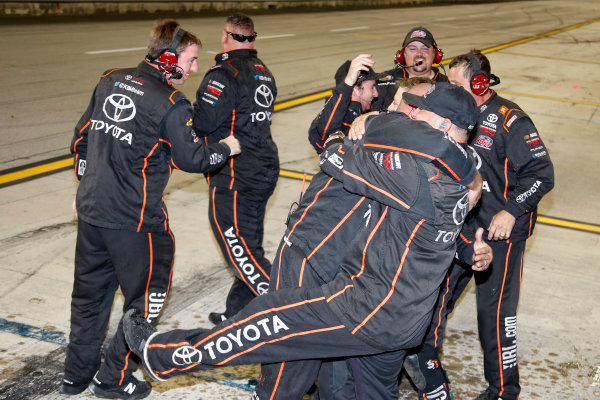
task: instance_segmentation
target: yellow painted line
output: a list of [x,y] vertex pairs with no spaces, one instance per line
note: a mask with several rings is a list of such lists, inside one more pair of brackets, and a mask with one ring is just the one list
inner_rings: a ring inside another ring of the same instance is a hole
[[73,165],[73,158],[68,158],[68,159],[56,161],[34,167],[28,168],[10,173],[5,174],[0,176],[0,184],[26,179],[37,175],[49,172],[63,168],[70,167]]
[[598,64],[600,64],[600,62],[584,60],[579,59],[578,61],[573,59],[556,57],[544,56],[528,54],[514,52],[504,51],[498,51],[498,53],[503,54],[533,58],[538,58],[559,61],[564,61],[572,64],[575,63]]
[[280,111],[292,107],[305,104],[314,101],[328,97],[332,94],[332,90],[328,90],[314,94],[313,94],[288,101],[277,104],[274,107],[274,111]]
[[566,27],[558,29],[548,32],[536,35],[497,46],[495,46],[481,51],[483,53],[495,52],[505,48],[525,43],[546,37],[565,32],[570,30],[579,28],[586,25],[598,22],[600,22],[600,18],[590,20],[576,24]]
[[312,174],[304,173],[288,170],[281,169],[279,175],[283,177],[287,177],[289,178],[302,180],[306,174],[306,179],[307,181],[311,181],[313,177],[313,175]]
[[583,231],[595,233],[600,233],[600,226],[593,225],[572,221],[564,220],[538,215],[537,220],[538,223],[568,228]]
[[[600,22],[600,18],[590,20],[569,26],[544,33],[525,38],[489,48],[480,51],[485,54],[492,52],[497,52],[503,49],[546,37],[565,32],[570,30],[579,28],[586,25],[598,22]],[[451,59],[442,60],[440,64],[448,64],[452,61],[452,57]]]
[[497,92],[502,94],[518,96],[524,97],[528,97],[555,101],[566,102],[570,103],[583,104],[595,106],[600,106],[600,103],[588,101],[560,98],[547,96],[537,95],[526,93],[521,93],[506,91],[502,91],[498,90]]

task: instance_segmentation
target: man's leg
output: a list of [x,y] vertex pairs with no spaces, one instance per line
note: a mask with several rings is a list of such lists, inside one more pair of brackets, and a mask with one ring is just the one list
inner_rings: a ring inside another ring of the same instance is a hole
[[[146,344],[143,348],[145,366],[159,378],[167,378],[190,373],[194,371],[221,366],[257,363],[273,363],[294,360],[353,356],[379,353],[381,351],[364,343],[351,334],[332,312],[320,287],[309,289],[285,289],[257,297],[239,313],[208,331],[202,330],[178,330],[154,334],[148,338]],[[134,348],[140,344],[129,341],[129,345]],[[133,324],[128,320],[126,328],[130,330]]]
[[78,230],[75,257],[75,273],[71,307],[71,326],[65,362],[64,382],[60,390],[66,394],[76,394],[85,390],[100,365],[100,349],[108,324],[111,309],[118,282],[112,263],[102,238],[97,228],[79,220],[78,225]]
[[224,314],[226,318],[234,314],[247,304],[251,297],[265,293],[268,289],[271,264],[264,256],[264,251],[262,247],[264,215],[267,201],[272,192],[262,193],[246,192],[211,186],[209,204],[209,218],[213,232],[225,259],[229,267],[239,282],[234,281],[226,302],[227,309]]
[[[321,360],[302,360],[298,361],[290,361],[279,363],[262,363],[261,368],[261,378],[256,388],[255,392],[258,399],[285,400],[301,399],[314,383],[321,365]],[[310,288],[317,287],[324,283],[312,269],[301,250],[296,247],[290,247],[282,240],[276,254],[271,275],[271,291],[299,287]]]
[[438,398],[440,392],[450,393],[448,386],[449,380],[439,358],[439,354],[442,346],[448,317],[468,284],[473,274],[469,266],[455,260],[447,272],[446,277],[442,283],[430,326],[420,347],[411,351],[404,364],[405,370],[419,391],[419,398]]
[[[123,311],[133,308],[143,311],[146,320],[151,324],[155,324],[167,297],[171,278],[174,253],[174,238],[170,232],[152,233],[142,233],[104,229],[102,233],[113,261],[124,298]],[[140,386],[138,390],[149,391],[151,387],[142,387],[143,383],[132,382],[132,373],[139,361],[137,357],[130,352],[124,337],[121,320],[106,353],[105,361],[101,366],[94,380],[97,387],[119,390],[129,385]]]
[[489,390],[506,400],[515,400],[520,391],[517,357],[516,315],[520,289],[525,241],[512,242],[508,241],[488,242],[494,253],[494,261],[488,270],[476,276],[478,324],[480,340],[484,351],[484,365],[485,377],[489,384]]

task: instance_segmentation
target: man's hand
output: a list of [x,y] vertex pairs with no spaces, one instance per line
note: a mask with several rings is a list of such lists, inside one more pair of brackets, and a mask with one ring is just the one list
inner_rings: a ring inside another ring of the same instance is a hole
[[361,115],[355,118],[348,132],[347,137],[352,140],[358,140],[362,139],[365,132],[365,122],[368,117],[372,115],[377,115],[380,113],[377,111],[373,111],[368,113]]
[[236,155],[241,153],[241,146],[237,138],[236,138],[232,135],[231,135],[219,141],[221,143],[227,144],[230,149],[230,156]]
[[466,185],[469,190],[468,194],[469,210],[470,212],[475,206],[481,197],[482,191],[482,184],[483,182],[478,170],[473,181],[467,185]]
[[488,240],[508,240],[510,237],[513,228],[516,221],[516,218],[505,210],[502,210],[493,217],[489,227],[488,228]]
[[347,74],[344,81],[348,86],[354,86],[358,78],[361,71],[368,71],[368,67],[373,67],[375,63],[372,59],[370,54],[359,54],[356,58],[352,60]]
[[491,263],[493,259],[493,252],[491,248],[488,244],[483,241],[483,235],[484,229],[480,227],[477,230],[475,234],[475,240],[473,244],[474,251],[473,256],[473,262],[472,269],[475,271],[483,271],[487,269]]

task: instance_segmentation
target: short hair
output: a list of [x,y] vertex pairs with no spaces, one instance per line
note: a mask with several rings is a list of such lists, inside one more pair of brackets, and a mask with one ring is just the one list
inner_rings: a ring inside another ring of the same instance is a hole
[[491,74],[491,66],[489,61],[487,57],[479,50],[473,49],[467,54],[460,55],[453,58],[449,65],[449,69],[459,66],[464,66],[465,70],[465,78],[472,80],[474,76],[475,70],[472,62],[470,56],[474,58],[479,63],[479,67],[484,74],[489,78]]
[[402,87],[408,89],[409,89],[420,84],[433,84],[436,82],[435,81],[429,78],[423,77],[413,77],[409,78],[401,78],[396,80],[396,83],[398,87]]
[[236,13],[229,16],[226,21],[226,24],[230,24],[234,25],[239,28],[246,33],[254,33],[254,24],[252,19],[248,16],[244,14],[240,13]]
[[[148,46],[148,56],[152,59],[157,59],[166,49],[167,51],[180,26],[178,22],[170,19],[171,20],[160,20],[156,22],[155,27],[151,30]],[[187,49],[187,47],[194,44],[200,47],[202,46],[201,41],[192,32],[185,31],[176,49],[175,54],[178,56]]]

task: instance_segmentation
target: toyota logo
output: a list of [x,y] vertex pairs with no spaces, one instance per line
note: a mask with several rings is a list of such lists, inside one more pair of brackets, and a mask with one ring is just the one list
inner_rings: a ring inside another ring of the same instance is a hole
[[261,84],[256,90],[254,98],[256,103],[260,106],[266,108],[270,107],[274,100],[272,92],[270,88],[264,84]]
[[179,365],[187,365],[201,363],[202,355],[201,351],[191,346],[183,346],[176,349],[172,356],[172,360],[174,364]]
[[468,212],[468,193],[466,193],[456,204],[453,211],[453,219],[455,224],[458,225],[462,224],[464,221]]
[[106,117],[111,120],[115,122],[122,122],[127,121],[133,119],[136,113],[136,109],[134,104],[132,100],[128,96],[120,94],[113,94],[106,98],[103,107],[103,111]]
[[494,123],[498,120],[498,116],[495,114],[490,114],[487,116],[487,120],[492,123]]

